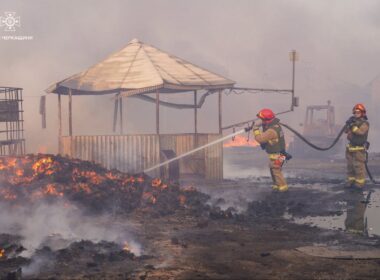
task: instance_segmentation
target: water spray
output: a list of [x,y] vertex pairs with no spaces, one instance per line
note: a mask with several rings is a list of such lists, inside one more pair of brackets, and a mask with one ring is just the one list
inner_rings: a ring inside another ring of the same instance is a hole
[[179,159],[187,156],[201,150],[213,145],[218,144],[216,143],[222,142],[227,139],[246,132],[246,130],[245,129],[241,129],[241,130],[225,136],[209,143],[202,146],[196,148],[187,152],[176,157],[161,163],[149,168],[144,170],[143,172],[146,173],[153,170],[158,168],[162,166],[170,163]]

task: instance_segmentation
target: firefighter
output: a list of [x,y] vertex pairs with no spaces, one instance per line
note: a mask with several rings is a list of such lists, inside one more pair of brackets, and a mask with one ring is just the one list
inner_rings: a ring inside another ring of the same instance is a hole
[[[262,109],[256,116],[260,119],[254,123],[253,127],[252,127],[255,139],[267,153],[269,158],[269,166],[271,175],[273,182],[272,188],[277,191],[284,192],[288,190],[288,186],[286,181],[282,173],[282,166],[287,158],[288,157],[284,156],[288,154],[285,151],[285,143],[284,134],[281,127],[279,123],[279,119],[275,117],[275,115],[272,110],[268,109]],[[262,131],[260,130],[260,126],[262,126]]]
[[347,186],[353,186],[359,188],[363,188],[365,184],[366,168],[365,170],[366,152],[366,148],[368,144],[367,140],[368,136],[369,128],[369,124],[368,119],[366,115],[366,110],[363,104],[356,104],[353,108],[353,115],[346,123],[346,128],[347,138],[349,143],[346,148],[347,170]]

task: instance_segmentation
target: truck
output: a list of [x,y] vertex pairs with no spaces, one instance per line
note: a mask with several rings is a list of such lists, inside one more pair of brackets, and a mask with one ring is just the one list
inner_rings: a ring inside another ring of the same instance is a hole
[[[303,124],[299,124],[303,127],[302,135],[309,141],[317,146],[324,148],[329,146],[334,141],[342,127],[342,126],[336,124],[335,119],[335,111],[334,106],[331,105],[331,101],[327,100],[327,105],[313,105],[307,106],[305,120]],[[319,158],[324,157],[333,158],[342,153],[343,147],[343,142],[342,138],[338,141],[334,147],[327,151],[322,151],[316,150],[309,146],[301,139],[295,135],[293,140],[289,145],[288,152],[295,157],[304,158]]]

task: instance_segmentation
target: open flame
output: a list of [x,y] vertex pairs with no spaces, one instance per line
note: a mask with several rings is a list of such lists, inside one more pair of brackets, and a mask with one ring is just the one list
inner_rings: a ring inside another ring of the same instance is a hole
[[61,192],[57,191],[57,190],[54,184],[48,184],[45,188],[44,193],[48,195],[55,196],[62,196],[64,195],[63,192]]
[[0,249],[0,258],[6,257],[5,256],[5,250],[4,249]]
[[129,245],[128,242],[124,242],[123,250],[126,251],[130,251]]
[[247,146],[252,147],[256,147],[260,145],[260,144],[253,139],[246,139],[248,138],[242,135],[236,135],[234,139],[232,139],[229,141],[224,143],[223,146],[224,148],[233,147]]

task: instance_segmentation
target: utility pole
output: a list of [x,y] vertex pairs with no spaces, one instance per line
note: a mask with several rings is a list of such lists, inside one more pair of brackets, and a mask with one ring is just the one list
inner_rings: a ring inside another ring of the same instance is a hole
[[295,63],[297,59],[298,61],[298,55],[296,51],[297,50],[292,50],[289,54],[290,59],[292,62],[292,96],[291,107],[291,111],[293,111],[295,106],[296,108],[298,105],[298,98],[296,98],[294,94],[295,92]]

